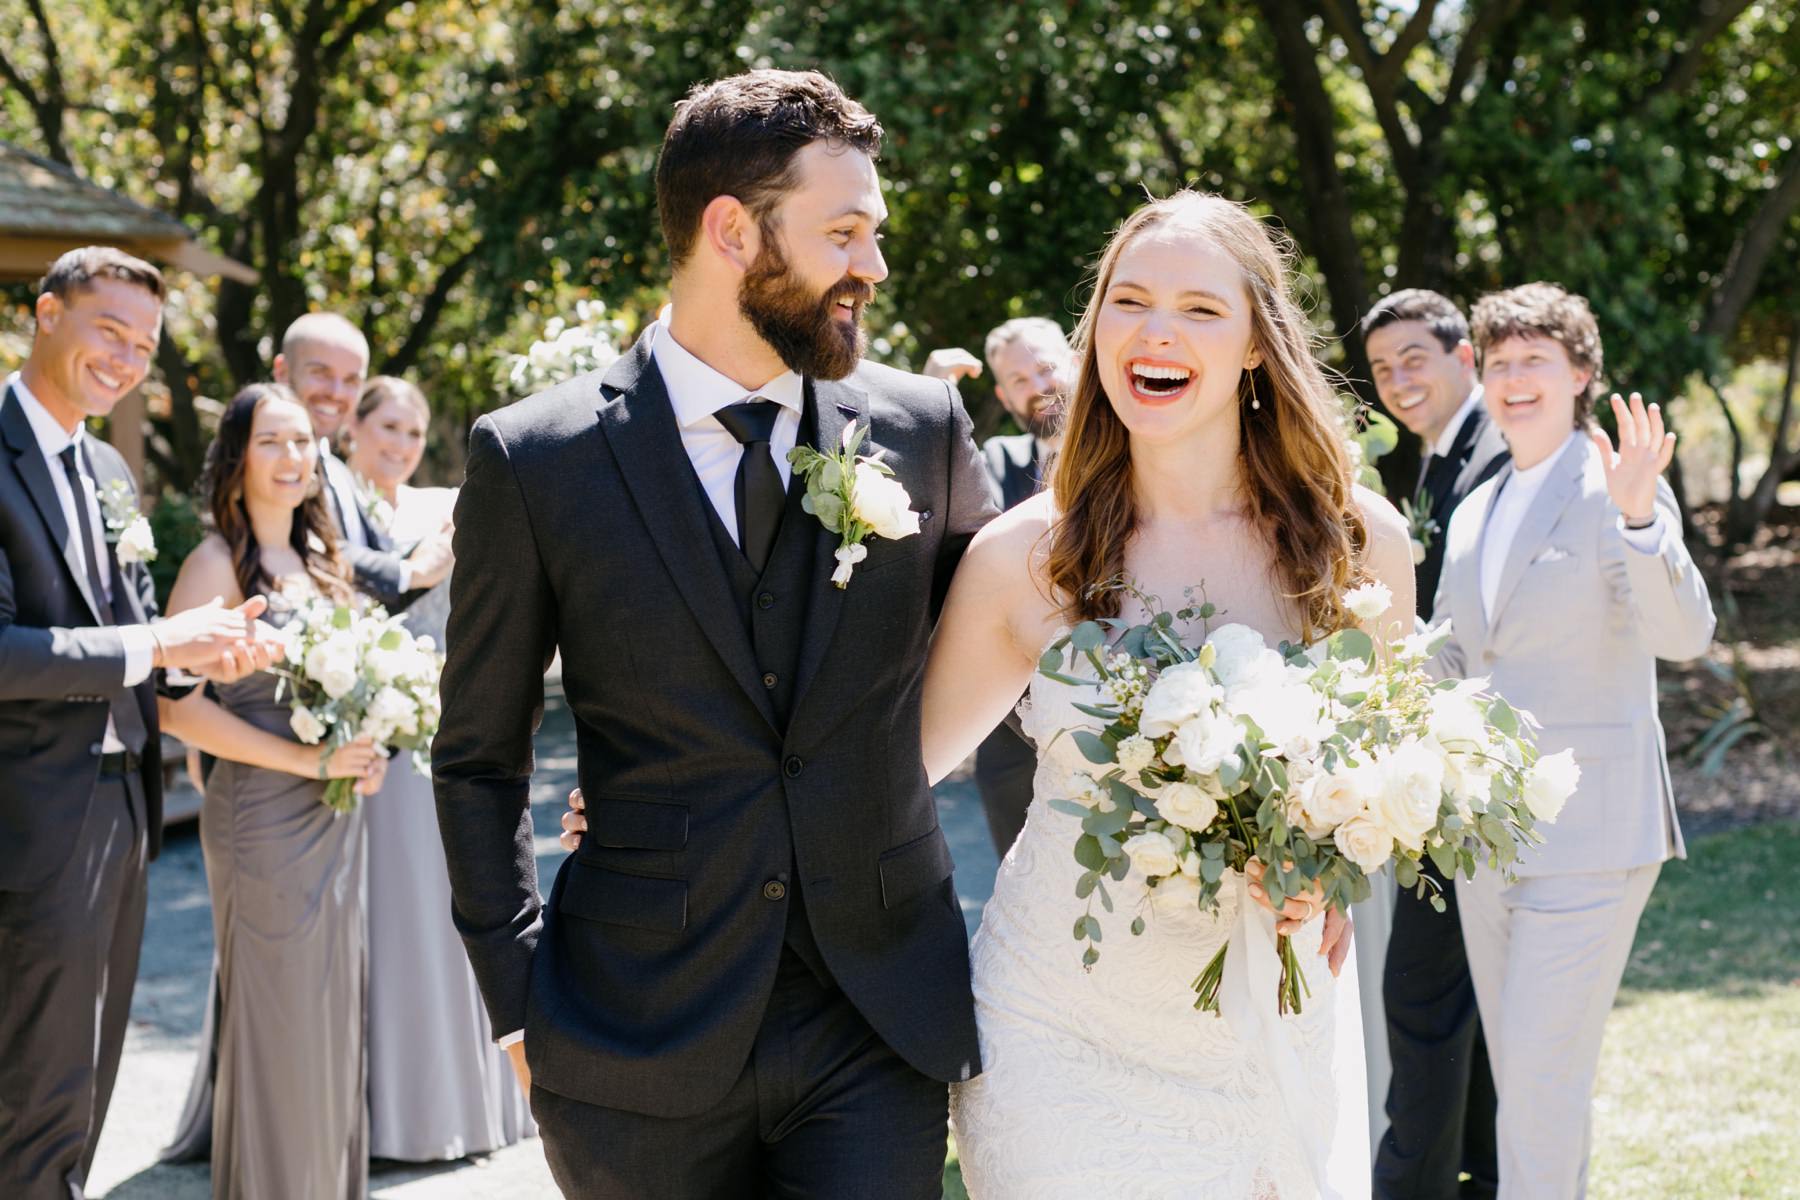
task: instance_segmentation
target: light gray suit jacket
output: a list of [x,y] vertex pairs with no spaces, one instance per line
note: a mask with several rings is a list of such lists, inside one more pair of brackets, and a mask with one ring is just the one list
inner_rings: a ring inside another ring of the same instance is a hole
[[1566,445],[1522,520],[1504,563],[1491,620],[1483,607],[1480,579],[1481,546],[1495,500],[1514,472],[1510,464],[1468,496],[1451,519],[1435,608],[1436,620],[1451,619],[1452,636],[1432,666],[1442,677],[1488,676],[1495,692],[1542,723],[1537,743],[1545,755],[1571,748],[1582,773],[1579,786],[1554,824],[1544,828],[1546,843],[1522,856],[1521,876],[1624,870],[1685,856],[1668,770],[1665,740],[1658,713],[1655,660],[1685,661],[1706,652],[1716,623],[1705,582],[1682,541],[1678,509],[1668,485],[1658,481],[1661,538],[1650,554],[1628,545],[1595,448],[1583,437]]

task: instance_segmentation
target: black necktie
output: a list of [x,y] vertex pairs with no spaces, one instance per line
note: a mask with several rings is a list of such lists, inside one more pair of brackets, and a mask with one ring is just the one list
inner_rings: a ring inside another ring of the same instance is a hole
[[770,449],[771,436],[780,411],[779,405],[758,398],[720,409],[714,414],[724,428],[740,443],[743,449],[735,480],[734,490],[739,546],[754,569],[760,573],[766,566],[785,507],[786,492]]
[[89,585],[101,622],[107,624],[113,623],[108,603],[108,594],[100,567],[97,549],[81,474],[76,462],[76,446],[72,443],[59,454],[73,498],[85,557]]

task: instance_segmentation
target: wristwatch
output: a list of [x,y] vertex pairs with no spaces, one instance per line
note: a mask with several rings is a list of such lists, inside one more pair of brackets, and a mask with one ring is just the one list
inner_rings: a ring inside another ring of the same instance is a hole
[[1657,512],[1653,509],[1652,513],[1646,518],[1640,521],[1634,521],[1629,518],[1625,518],[1625,529],[1637,531],[1648,529],[1657,522]]

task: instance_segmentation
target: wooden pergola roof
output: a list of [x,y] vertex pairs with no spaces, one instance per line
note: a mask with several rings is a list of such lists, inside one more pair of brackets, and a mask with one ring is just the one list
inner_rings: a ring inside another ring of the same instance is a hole
[[142,257],[167,263],[202,277],[222,276],[250,285],[260,278],[255,269],[201,246],[187,227],[175,219],[81,178],[72,169],[0,140],[0,281],[36,281],[61,253],[83,245],[108,244]]

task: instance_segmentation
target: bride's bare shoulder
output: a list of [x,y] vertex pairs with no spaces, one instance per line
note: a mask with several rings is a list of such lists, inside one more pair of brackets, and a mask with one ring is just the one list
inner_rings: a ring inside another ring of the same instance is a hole
[[1041,563],[1048,549],[1050,533],[1055,522],[1055,509],[1051,494],[1044,492],[1030,498],[1003,513],[981,529],[974,538],[965,557],[965,562],[984,572],[991,571],[1026,576]]

